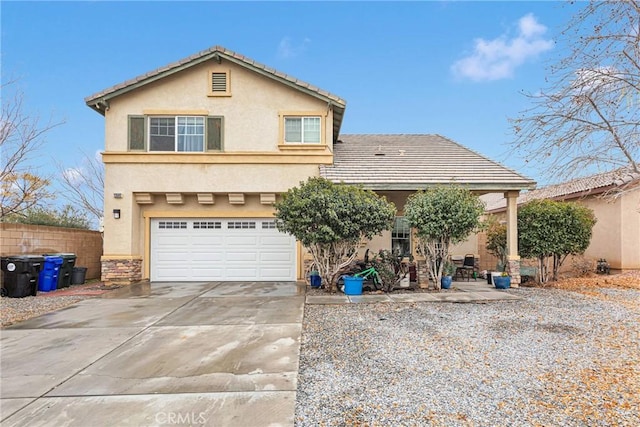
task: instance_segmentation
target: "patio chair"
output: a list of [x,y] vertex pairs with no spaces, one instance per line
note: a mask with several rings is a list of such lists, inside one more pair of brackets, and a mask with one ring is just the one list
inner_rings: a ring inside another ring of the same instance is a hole
[[461,275],[463,278],[465,274],[468,282],[471,276],[474,275],[474,282],[477,278],[477,274],[475,274],[478,270],[476,266],[475,258],[475,254],[466,254],[464,258],[462,266],[458,268],[461,270]]

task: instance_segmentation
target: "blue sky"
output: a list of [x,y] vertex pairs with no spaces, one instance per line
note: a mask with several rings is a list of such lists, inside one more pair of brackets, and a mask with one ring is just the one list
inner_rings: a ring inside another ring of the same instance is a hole
[[547,181],[537,170],[525,166],[524,160],[506,146],[512,138],[508,120],[530,105],[520,91],[534,92],[544,87],[546,67],[562,54],[563,46],[554,44],[555,36],[582,5],[557,2],[111,2],[1,2],[1,53],[2,81],[18,77],[27,113],[66,122],[48,133],[45,146],[37,162],[44,173],[54,172],[53,158],[70,167],[77,167],[79,151],[94,153],[104,146],[104,118],[83,104],[85,96],[218,44],[338,95],[348,102],[342,133],[439,133],[537,180],[541,185]]

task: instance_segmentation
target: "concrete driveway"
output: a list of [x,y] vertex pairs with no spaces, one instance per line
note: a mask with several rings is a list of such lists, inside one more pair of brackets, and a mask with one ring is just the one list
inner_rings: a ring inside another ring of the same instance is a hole
[[152,283],[132,285],[109,294],[104,298],[88,299],[68,308],[32,319],[1,331],[1,413],[3,426],[159,426],[163,425],[216,426],[262,426],[293,425],[297,376],[304,301],[304,287],[294,283],[265,283],[257,282],[217,283]]

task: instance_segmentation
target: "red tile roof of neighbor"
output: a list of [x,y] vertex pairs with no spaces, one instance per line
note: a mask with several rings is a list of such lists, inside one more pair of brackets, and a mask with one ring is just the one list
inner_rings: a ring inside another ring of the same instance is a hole
[[[640,183],[640,173],[637,173],[628,168],[622,168],[612,171],[591,175],[586,177],[578,178],[562,183],[547,186],[522,193],[518,198],[518,204],[522,204],[535,199],[551,199],[562,200],[578,198],[590,195],[602,194],[612,190],[622,188]],[[506,200],[502,197],[492,197],[488,195],[482,199],[486,201],[486,212],[499,211],[506,209]]]

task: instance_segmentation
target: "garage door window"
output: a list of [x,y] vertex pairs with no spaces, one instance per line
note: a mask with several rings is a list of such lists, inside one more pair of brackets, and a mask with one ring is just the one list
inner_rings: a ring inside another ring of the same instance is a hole
[[256,227],[256,222],[252,221],[230,221],[228,224],[228,229],[255,229]]
[[187,223],[182,221],[160,221],[158,225],[159,229],[186,229],[187,227]]
[[195,221],[193,224],[193,228],[196,229],[221,229],[221,222],[215,221]]

